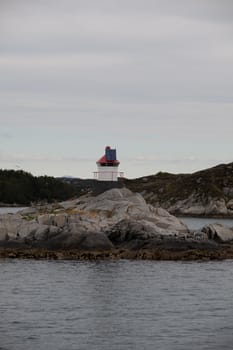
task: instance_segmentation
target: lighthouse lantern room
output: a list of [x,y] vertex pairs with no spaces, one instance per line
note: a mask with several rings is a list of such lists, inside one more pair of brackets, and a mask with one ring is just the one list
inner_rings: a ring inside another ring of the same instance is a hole
[[94,173],[94,175],[97,180],[104,181],[118,181],[118,175],[121,177],[123,173],[118,173],[118,168],[120,163],[117,159],[116,153],[116,149],[111,149],[111,147],[110,146],[106,146],[105,150],[105,154],[96,162],[98,171]]

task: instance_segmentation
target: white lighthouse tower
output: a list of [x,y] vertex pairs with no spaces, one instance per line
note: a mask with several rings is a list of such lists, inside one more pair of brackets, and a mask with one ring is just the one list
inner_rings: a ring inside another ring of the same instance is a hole
[[105,154],[96,162],[98,171],[94,173],[95,178],[100,181],[118,181],[118,176],[122,177],[123,173],[118,171],[118,168],[120,163],[117,159],[116,153],[116,149],[111,149],[111,147],[110,146],[106,146],[105,150]]

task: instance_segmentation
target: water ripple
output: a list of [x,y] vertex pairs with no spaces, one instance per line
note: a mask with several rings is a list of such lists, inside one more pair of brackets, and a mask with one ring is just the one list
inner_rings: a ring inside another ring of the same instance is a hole
[[233,279],[233,261],[198,263],[132,261],[98,262],[5,260],[1,262],[0,276],[1,280],[0,287],[0,350],[42,350],[46,349],[67,350],[88,349],[92,350],[155,349],[175,350],[200,349],[207,350],[232,349],[233,303],[232,299]]

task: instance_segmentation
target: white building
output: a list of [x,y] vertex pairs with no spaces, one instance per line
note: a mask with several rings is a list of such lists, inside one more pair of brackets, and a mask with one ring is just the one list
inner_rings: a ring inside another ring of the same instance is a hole
[[122,177],[123,173],[118,171],[118,168],[120,163],[117,159],[116,154],[116,149],[111,149],[111,147],[110,146],[106,146],[105,150],[105,154],[96,162],[98,171],[93,173],[96,180],[103,181],[118,181],[118,177]]

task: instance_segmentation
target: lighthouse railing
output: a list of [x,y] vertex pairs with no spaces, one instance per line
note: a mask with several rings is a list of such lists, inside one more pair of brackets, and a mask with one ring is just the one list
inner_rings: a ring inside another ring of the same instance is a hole
[[[120,171],[122,172],[105,171],[101,172],[102,171],[95,171],[94,173],[93,171],[94,177],[94,179],[99,180],[101,179],[99,179],[101,175],[105,175],[109,174],[113,180],[115,176],[116,177],[123,178],[124,176],[124,172]],[[108,181],[107,179],[106,181]]]

